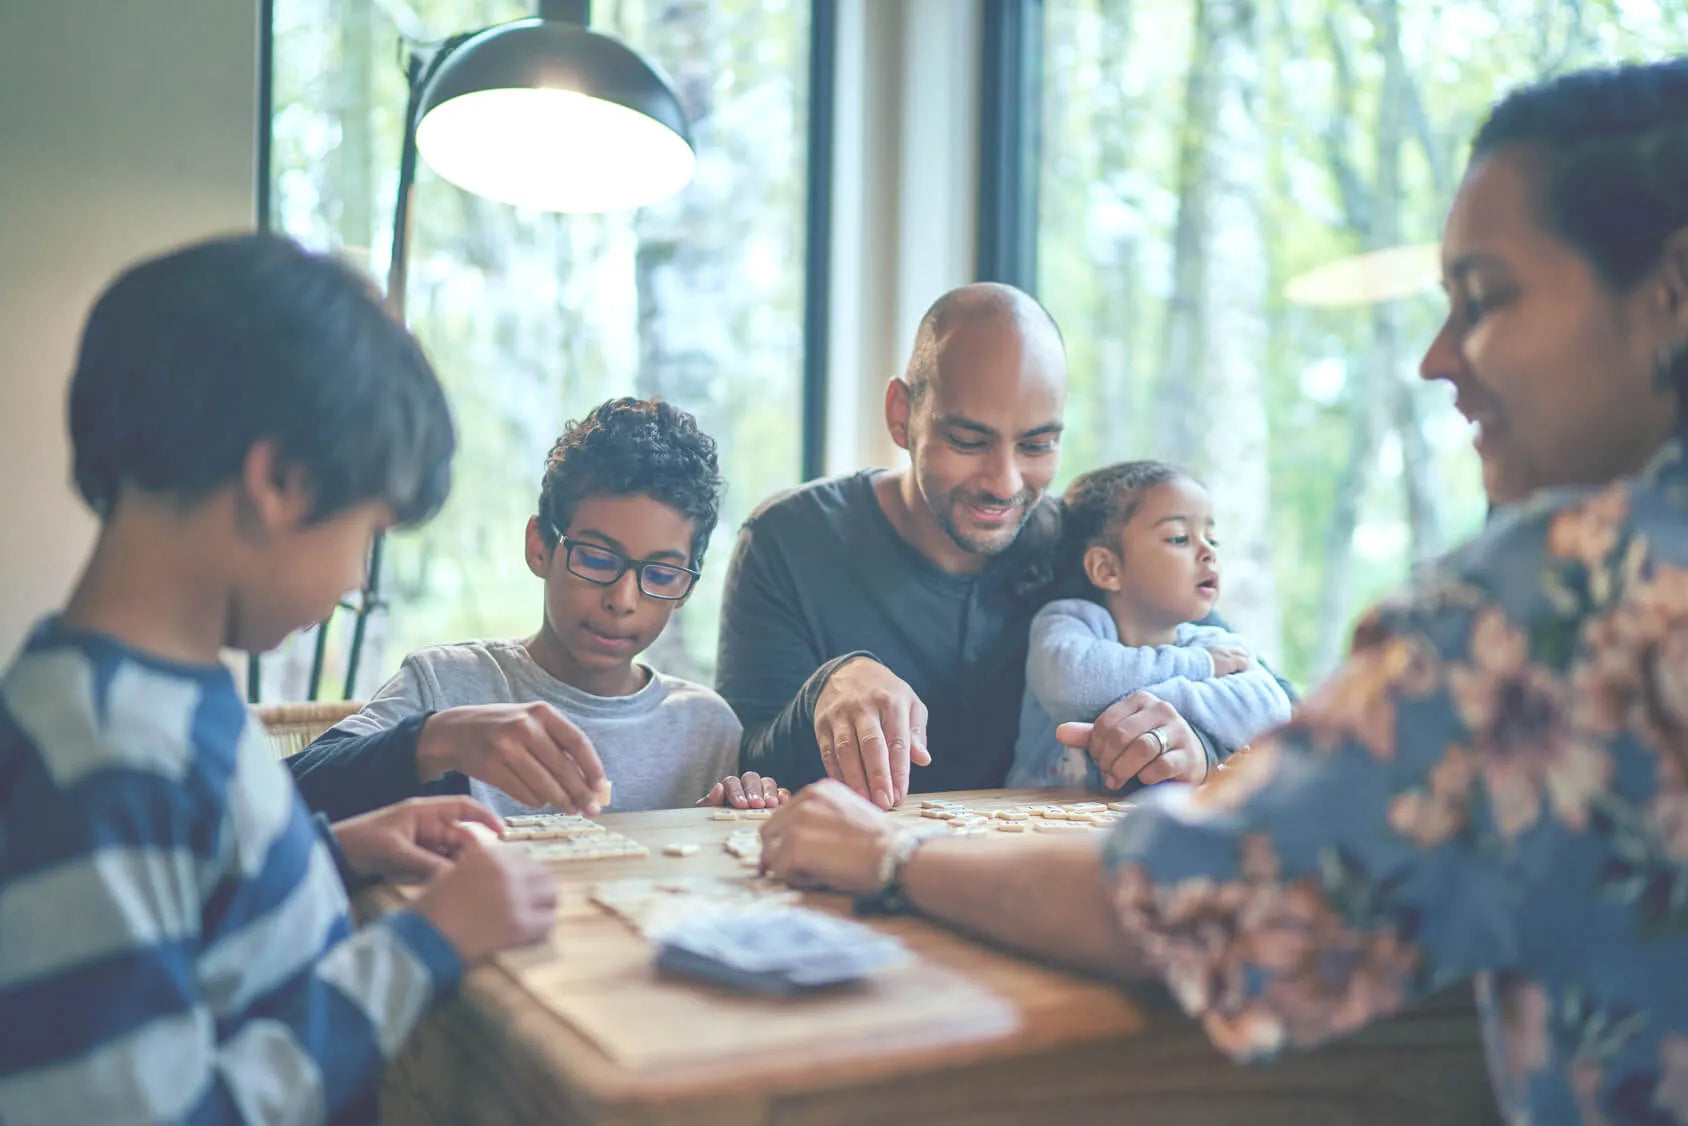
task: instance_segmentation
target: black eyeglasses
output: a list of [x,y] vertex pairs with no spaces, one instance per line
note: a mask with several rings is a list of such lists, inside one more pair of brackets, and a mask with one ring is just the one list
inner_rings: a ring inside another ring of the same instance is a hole
[[677,600],[686,596],[701,573],[697,570],[671,563],[646,560],[633,560],[618,552],[596,543],[563,538],[560,542],[565,549],[565,566],[570,573],[591,583],[603,586],[614,585],[630,568],[636,572],[639,589],[646,595],[656,599]]

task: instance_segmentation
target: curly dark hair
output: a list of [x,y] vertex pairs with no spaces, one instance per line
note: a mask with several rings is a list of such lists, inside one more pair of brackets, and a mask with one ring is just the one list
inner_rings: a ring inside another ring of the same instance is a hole
[[1170,481],[1192,479],[1188,473],[1169,463],[1153,460],[1140,460],[1113,464],[1079,475],[1069,486],[1062,499],[1062,528],[1056,563],[1057,596],[1097,598],[1097,592],[1086,576],[1083,559],[1089,547],[1109,543],[1134,515],[1148,489]]
[[[1606,284],[1621,292],[1641,282],[1658,264],[1671,237],[1688,226],[1688,73],[1688,56],[1651,64],[1633,64],[1573,72],[1513,91],[1497,104],[1474,138],[1472,156],[1474,163],[1504,148],[1523,145],[1542,165],[1544,174],[1540,197],[1545,218],[1551,228],[1585,256]],[[1674,386],[1688,407],[1688,349],[1661,360],[1661,385]]]
[[701,568],[708,543],[717,521],[723,486],[714,439],[700,430],[692,414],[660,399],[622,397],[601,404],[580,421],[569,423],[548,454],[538,506],[539,525],[546,544],[554,548],[568,527],[580,502],[588,497],[645,495],[678,511],[694,522],[690,566]]

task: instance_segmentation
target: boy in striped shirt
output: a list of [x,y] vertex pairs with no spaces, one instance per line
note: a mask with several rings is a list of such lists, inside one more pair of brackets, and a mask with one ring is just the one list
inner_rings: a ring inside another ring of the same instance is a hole
[[[351,268],[276,237],[246,235],[205,242],[131,267],[104,292],[86,322],[69,400],[76,486],[102,521],[98,541],[63,611],[39,625],[0,682],[0,1123],[309,1122],[370,1120],[378,1075],[428,1006],[478,957],[547,935],[554,915],[553,882],[531,861],[479,843],[458,822],[500,823],[469,798],[418,799],[329,826],[309,816],[218,659],[223,647],[260,651],[326,613],[358,581],[376,530],[426,520],[447,495],[454,435],[442,392],[423,353]],[[433,877],[415,906],[353,932],[343,880],[389,873]]]

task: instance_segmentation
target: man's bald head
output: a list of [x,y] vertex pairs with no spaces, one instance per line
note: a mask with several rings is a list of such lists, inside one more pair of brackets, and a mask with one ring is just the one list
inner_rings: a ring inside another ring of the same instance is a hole
[[1065,380],[1064,340],[1054,319],[1036,299],[1014,286],[992,282],[978,282],[955,288],[940,296],[924,314],[918,327],[905,378],[912,404],[920,401],[936,380],[967,376],[969,364],[960,363],[955,344],[969,340],[987,330],[1004,343],[1017,341],[1026,363]]
[[913,530],[911,541],[942,567],[958,572],[975,569],[1011,546],[1058,468],[1067,379],[1064,347],[1052,317],[1031,296],[1006,284],[976,283],[945,293],[922,318],[905,378],[891,380],[886,390],[886,424],[893,442],[910,453],[911,467],[902,487]]

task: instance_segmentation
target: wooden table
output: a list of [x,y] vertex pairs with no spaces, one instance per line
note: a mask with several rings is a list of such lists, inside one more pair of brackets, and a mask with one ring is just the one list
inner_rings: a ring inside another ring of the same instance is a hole
[[[1104,983],[1040,966],[915,918],[876,919],[872,925],[898,935],[917,955],[913,964],[842,992],[794,999],[756,998],[656,976],[647,940],[587,900],[593,882],[639,876],[747,876],[719,844],[740,822],[714,822],[706,810],[606,814],[602,823],[651,847],[652,856],[556,865],[563,900],[550,946],[514,952],[470,973],[459,994],[426,1018],[390,1071],[382,1092],[384,1122],[490,1124],[574,1123],[696,1126],[875,1123],[1113,1123],[1290,1125],[1495,1123],[1469,991],[1454,994],[1349,1040],[1266,1067],[1239,1068],[1215,1053],[1195,1024],[1147,991],[1137,997]],[[1049,791],[947,794],[979,809],[1051,799]],[[363,901],[366,909],[390,909],[404,893],[379,887]],[[664,856],[664,844],[697,841],[702,851],[685,859]],[[808,906],[847,912],[843,897],[810,894]]]

